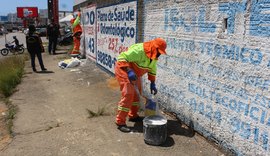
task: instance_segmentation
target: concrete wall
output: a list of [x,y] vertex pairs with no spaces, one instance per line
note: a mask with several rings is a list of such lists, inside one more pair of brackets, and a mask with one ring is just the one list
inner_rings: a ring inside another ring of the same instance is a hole
[[[270,155],[269,148],[269,137],[270,115],[268,111],[270,107],[270,94],[269,90],[270,78],[270,57],[269,46],[270,28],[269,24],[270,14],[270,0],[264,0],[156,0],[137,0],[137,42],[147,41],[157,37],[163,37],[167,42],[167,51],[168,55],[160,57],[157,76],[157,85],[159,92],[157,95],[158,102],[166,111],[175,113],[183,121],[187,124],[193,126],[196,131],[225,148],[231,150],[238,155]],[[92,4],[96,5],[97,9],[117,5],[121,8],[128,0],[110,0],[98,1],[90,0],[74,6],[74,9],[84,6]],[[144,90],[145,94],[149,94],[149,82],[144,78]]]
[[[270,28],[269,24],[270,14],[270,0],[211,0],[144,0],[145,13],[144,22],[144,40],[149,40],[156,37],[162,37],[168,42],[168,55],[160,58],[158,67],[157,86],[159,88],[158,101],[165,107],[167,111],[176,113],[178,117],[188,124],[193,123],[195,130],[224,147],[233,150],[236,154],[255,155],[270,155],[269,148],[269,139],[270,113],[269,115],[270,101],[269,87],[270,81],[270,54],[269,50],[270,46]],[[149,89],[149,84],[146,84],[145,88]]]

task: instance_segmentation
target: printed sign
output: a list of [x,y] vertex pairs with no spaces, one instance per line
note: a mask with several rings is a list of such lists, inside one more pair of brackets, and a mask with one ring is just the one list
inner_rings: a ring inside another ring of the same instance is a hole
[[86,8],[82,9],[82,18],[81,20],[83,28],[83,36],[84,36],[81,40],[81,45],[85,45],[84,46],[82,49],[86,52],[86,57],[90,58],[92,60],[96,61],[96,5],[91,5]]
[[38,17],[38,8],[36,7],[17,7],[17,17],[20,18],[29,18]]
[[122,52],[127,51],[128,47],[136,42],[136,38],[137,8],[137,1],[132,1],[134,2],[125,3],[117,5],[97,9],[97,63],[104,67],[106,69],[113,73],[114,73],[114,66],[118,56]]

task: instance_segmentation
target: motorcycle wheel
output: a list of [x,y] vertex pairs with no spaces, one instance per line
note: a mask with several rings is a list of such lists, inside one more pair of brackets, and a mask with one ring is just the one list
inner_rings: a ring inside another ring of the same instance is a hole
[[20,54],[24,53],[24,48],[23,47],[19,47],[18,50],[19,55]]
[[9,51],[7,48],[5,48],[1,50],[1,54],[4,56],[8,55]]

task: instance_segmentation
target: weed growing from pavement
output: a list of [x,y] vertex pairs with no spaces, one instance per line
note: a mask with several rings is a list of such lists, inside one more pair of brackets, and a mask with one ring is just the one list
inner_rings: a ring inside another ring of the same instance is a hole
[[106,106],[102,107],[101,108],[99,107],[97,111],[98,112],[91,111],[93,110],[86,109],[89,115],[88,119],[89,118],[90,118],[102,116],[107,115],[105,112],[106,108]]
[[4,99],[4,101],[8,108],[8,110],[6,118],[6,122],[7,128],[10,134],[12,134],[13,119],[15,118],[15,115],[17,111],[17,107],[12,104],[10,100],[6,99]]
[[23,55],[16,55],[0,59],[0,96],[8,108],[7,116],[5,117],[6,123],[7,128],[10,134],[12,134],[13,119],[14,119],[17,109],[16,106],[12,105],[11,101],[8,100],[8,97],[13,93],[15,88],[21,81],[24,71],[25,60],[29,59],[29,57],[26,53]]

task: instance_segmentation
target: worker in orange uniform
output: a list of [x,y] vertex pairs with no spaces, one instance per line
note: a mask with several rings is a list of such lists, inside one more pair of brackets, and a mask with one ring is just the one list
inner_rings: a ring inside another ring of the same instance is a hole
[[134,122],[142,122],[143,118],[138,115],[137,113],[139,109],[139,97],[135,90],[137,86],[141,93],[141,78],[144,74],[148,73],[148,78],[151,82],[150,87],[151,94],[157,94],[157,89],[155,84],[155,80],[157,65],[158,57],[162,54],[166,54],[166,45],[167,47],[166,41],[161,38],[157,38],[147,42],[135,44],[129,47],[128,51],[122,52],[118,57],[115,68],[115,75],[120,85],[121,95],[122,95],[121,99],[118,104],[118,112],[116,118],[116,124],[119,130],[123,132],[129,132],[132,130],[126,124],[126,117],[129,116],[129,121]]
[[71,20],[73,35],[74,46],[72,52],[70,53],[72,57],[73,56],[78,56],[80,53],[80,39],[81,39],[80,37],[82,33],[82,28],[80,24],[80,20],[81,14],[79,10],[77,17],[72,19]]

